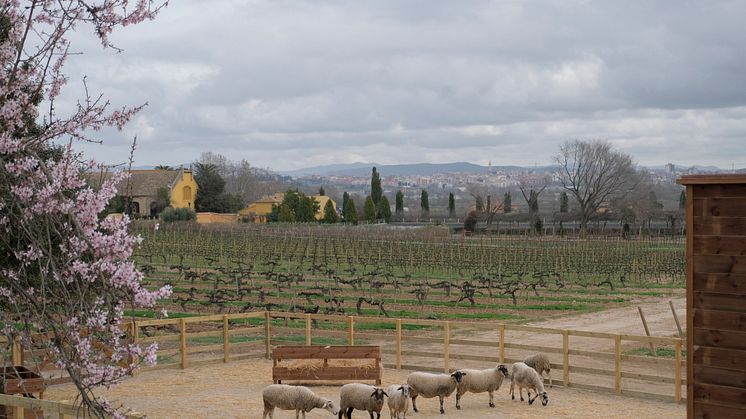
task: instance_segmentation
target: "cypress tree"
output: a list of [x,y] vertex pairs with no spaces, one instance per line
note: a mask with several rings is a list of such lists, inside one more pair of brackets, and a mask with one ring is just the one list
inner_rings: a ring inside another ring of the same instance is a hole
[[404,197],[403,193],[400,189],[396,194],[395,199],[395,213],[397,218],[402,219],[403,217],[403,211],[404,207],[403,202]]
[[344,208],[343,213],[344,218],[345,222],[357,225],[358,223],[358,219],[356,207],[354,201],[348,197],[347,203]]
[[338,222],[338,217],[335,209],[333,204],[331,200],[327,200],[324,209],[324,216],[322,220],[325,224],[326,223],[332,224]]
[[449,211],[449,216],[450,218],[454,218],[456,213],[455,208],[455,198],[453,192],[449,193],[448,207]]
[[427,191],[423,189],[421,193],[421,212],[423,217],[425,217],[429,216],[429,198],[428,193]]
[[371,184],[371,196],[374,204],[376,205],[380,202],[382,195],[382,189],[381,184],[380,175],[377,171],[376,167],[372,167]]
[[560,213],[566,213],[568,212],[569,204],[568,196],[566,192],[562,192],[560,196]]
[[326,195],[323,187],[322,185],[319,189],[318,195],[319,194],[320,196],[324,196]]
[[343,217],[346,212],[346,208],[349,200],[349,196],[348,192],[345,191],[343,194],[342,205],[342,211]]
[[491,199],[491,195],[488,195],[487,197],[485,209],[487,212],[491,212],[492,206]]
[[684,190],[682,190],[680,195],[679,202],[679,208],[681,209],[685,209],[686,205],[686,194]]
[[386,196],[382,196],[378,206],[378,211],[379,217],[387,223],[389,223],[391,219],[391,211],[390,204]]
[[511,192],[509,191],[504,194],[503,209],[504,213],[511,213],[512,211],[512,199]]
[[366,199],[364,205],[364,219],[369,222],[375,222],[376,218],[376,206],[370,194]]

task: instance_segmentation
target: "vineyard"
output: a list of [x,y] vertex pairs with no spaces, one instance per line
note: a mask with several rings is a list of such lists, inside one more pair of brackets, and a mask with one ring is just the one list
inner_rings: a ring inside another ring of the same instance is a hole
[[[684,286],[685,263],[683,237],[663,237],[626,240],[616,237],[579,238],[575,237],[497,236],[469,237],[451,234],[444,228],[399,229],[388,227],[304,226],[264,226],[202,227],[190,225],[168,224],[157,229],[151,224],[139,223],[133,229],[144,238],[134,257],[145,274],[148,286],[172,285],[175,291],[168,304],[171,311],[196,314],[278,310],[301,313],[372,315],[390,317],[444,319],[492,319],[519,321],[577,312],[597,311],[644,296],[666,295]],[[134,313],[141,316],[149,316],[153,313]]]

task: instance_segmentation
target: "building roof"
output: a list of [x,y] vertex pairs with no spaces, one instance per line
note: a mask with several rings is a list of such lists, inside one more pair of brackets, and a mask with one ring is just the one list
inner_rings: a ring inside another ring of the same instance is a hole
[[[156,196],[159,188],[166,188],[170,190],[171,188],[181,176],[184,169],[178,170],[131,170],[129,180],[126,179],[120,182],[116,187],[119,194],[127,194],[130,188],[129,195],[134,196]],[[101,173],[92,173],[88,175],[95,187],[100,185]],[[105,172],[102,177],[107,178],[114,174],[111,172]]]
[[284,197],[284,192],[279,192],[281,193],[277,193],[270,195],[266,195],[262,197],[256,201],[253,202],[253,204],[264,203],[280,203],[283,201]]

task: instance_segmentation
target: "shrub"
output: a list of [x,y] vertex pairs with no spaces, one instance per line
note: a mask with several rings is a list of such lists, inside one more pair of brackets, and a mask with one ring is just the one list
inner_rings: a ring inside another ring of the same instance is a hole
[[193,209],[189,208],[174,208],[169,206],[160,213],[159,216],[160,220],[164,222],[189,221],[192,221],[196,219],[196,213]]

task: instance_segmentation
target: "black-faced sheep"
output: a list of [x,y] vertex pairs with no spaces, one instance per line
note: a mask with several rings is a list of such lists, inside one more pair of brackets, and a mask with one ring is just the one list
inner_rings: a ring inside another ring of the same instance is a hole
[[[511,369],[511,387],[510,391],[513,400],[515,399],[514,394],[514,386],[517,385],[519,389],[520,400],[523,401],[523,388],[527,389],[528,404],[531,405],[537,397],[541,397],[542,406],[548,405],[548,396],[543,385],[543,379],[537,371],[522,362],[517,363],[514,363]],[[537,393],[532,400],[530,393],[532,389]]]
[[263,398],[264,406],[263,419],[267,418],[272,419],[275,407],[284,410],[296,410],[296,419],[300,418],[298,413],[302,413],[302,419],[306,418],[306,413],[315,408],[322,408],[337,416],[339,411],[333,401],[318,396],[306,387],[280,384],[273,384],[263,388]]
[[354,383],[350,384],[345,384],[340,390],[340,409],[338,415],[338,419],[342,419],[344,413],[346,418],[350,419],[354,409],[368,411],[370,415],[370,419],[374,419],[373,416],[374,411],[377,415],[376,419],[380,419],[380,413],[383,406],[384,396],[387,396],[386,392],[379,388],[365,384],[359,383]]
[[523,360],[525,364],[535,369],[543,379],[544,372],[546,372],[549,380],[550,388],[552,387],[551,370],[551,364],[549,359],[547,355],[540,353],[539,353],[529,356]]
[[460,371],[466,374],[457,386],[456,403],[456,408],[461,410],[460,402],[461,396],[468,392],[475,393],[489,392],[489,407],[495,407],[494,400],[494,391],[499,389],[503,382],[504,378],[508,376],[508,368],[504,365],[497,365],[496,367],[482,370],[468,369],[461,369]]
[[451,374],[437,374],[422,372],[415,372],[408,375],[407,382],[410,387],[413,411],[418,412],[416,404],[416,397],[421,396],[427,398],[439,397],[440,405],[440,413],[444,414],[444,398],[450,396],[455,390],[458,384],[466,374],[460,371],[456,371]]

